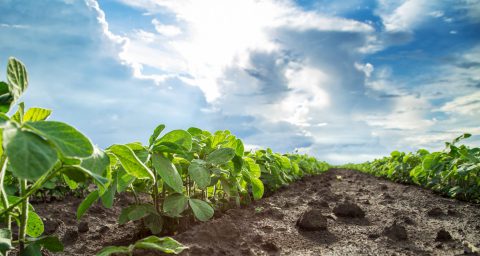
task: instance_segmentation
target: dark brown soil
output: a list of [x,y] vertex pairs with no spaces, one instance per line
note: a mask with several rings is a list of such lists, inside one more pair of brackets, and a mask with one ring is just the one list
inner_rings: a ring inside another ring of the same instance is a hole
[[[173,237],[189,247],[182,255],[379,255],[461,255],[472,250],[463,244],[468,243],[471,247],[480,247],[480,206],[443,197],[415,186],[398,184],[354,171],[342,170],[331,170],[325,174],[305,178],[243,209],[232,209],[208,222],[197,225]],[[46,230],[59,235],[66,244],[66,251],[62,255],[93,255],[106,245],[125,245],[143,235],[133,223],[119,226],[116,222],[122,204],[128,203],[129,198],[123,198],[117,202],[113,209],[104,209],[99,205],[90,210],[79,224],[75,219],[75,211],[80,200],[73,200],[35,205],[36,210],[46,219]],[[137,255],[158,255],[153,253],[142,252]]]

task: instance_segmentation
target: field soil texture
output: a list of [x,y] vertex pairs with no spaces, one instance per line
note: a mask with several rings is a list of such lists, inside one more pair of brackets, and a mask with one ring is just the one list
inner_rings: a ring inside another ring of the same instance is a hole
[[[480,245],[480,205],[469,203],[443,197],[430,191],[416,186],[400,184],[351,170],[333,169],[319,175],[306,177],[250,205],[240,209],[231,209],[223,213],[217,212],[213,220],[193,226],[172,236],[190,248],[181,255],[385,255],[478,255],[475,251]],[[105,209],[99,204],[92,207],[79,223],[75,218],[76,209],[81,200],[69,197],[61,201],[34,204],[35,208],[44,219],[46,234],[57,234],[65,244],[65,252],[57,255],[93,255],[106,245],[127,245],[147,235],[140,227],[140,223],[117,224],[117,219],[122,207],[132,203],[133,199],[126,197],[117,198],[113,209]],[[157,253],[142,251],[136,255],[160,255]]]

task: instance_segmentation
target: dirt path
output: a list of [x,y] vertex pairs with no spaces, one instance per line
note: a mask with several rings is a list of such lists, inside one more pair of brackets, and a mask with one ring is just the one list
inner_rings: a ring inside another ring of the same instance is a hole
[[[367,255],[460,255],[469,250],[464,241],[476,247],[480,247],[480,206],[441,197],[421,188],[393,183],[358,172],[343,170],[332,170],[324,174],[306,178],[282,190],[243,209],[232,209],[214,220],[196,226],[174,237],[191,248],[182,255]],[[131,240],[137,235],[134,224],[120,225],[116,224],[116,215],[119,211],[121,202],[112,209],[104,210],[99,206],[90,211],[85,218],[86,223],[79,225],[74,218],[76,202],[71,201],[67,205],[41,204],[36,207],[42,216],[46,216],[48,232],[58,234],[67,243],[65,255],[94,255],[103,245]],[[90,228],[80,232],[83,224]],[[137,255],[155,255],[142,252]],[[69,221],[64,220],[69,213]],[[53,229],[50,222],[54,222]]]
[[[412,255],[451,255],[464,254],[463,240],[477,246],[480,242],[480,206],[441,197],[421,188],[393,183],[357,172],[342,170],[332,170],[322,175],[307,178],[245,209],[230,210],[222,217],[213,221],[199,225],[175,238],[191,247],[183,255]],[[298,220],[303,213],[303,220],[298,224]]]

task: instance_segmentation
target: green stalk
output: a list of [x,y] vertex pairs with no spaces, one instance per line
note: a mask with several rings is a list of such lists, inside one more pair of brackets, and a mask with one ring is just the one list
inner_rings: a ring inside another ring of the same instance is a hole
[[[8,198],[4,188],[4,180],[6,171],[7,163],[8,163],[7,158],[6,156],[2,156],[0,160],[1,169],[0,178],[0,186],[1,200],[4,208],[7,209],[9,206]],[[11,216],[12,215],[8,214],[7,219],[7,227],[10,231],[11,229]]]
[[[25,248],[26,230],[27,226],[28,214],[28,197],[26,197],[26,199],[22,201],[21,208],[20,223],[18,239],[19,241],[20,252],[23,252]],[[22,196],[26,193],[27,189],[27,180],[21,179],[20,180],[20,195]]]
[[130,186],[130,188],[132,191],[136,204],[137,205],[141,204],[140,203],[140,201],[134,188],[132,184],[128,185]]
[[0,216],[2,216],[10,212],[17,206],[27,199],[32,195],[39,189],[49,180],[55,175],[56,175],[57,171],[61,169],[61,166],[60,168],[54,169],[51,170],[39,178],[30,188],[26,193],[22,194],[20,200],[19,200],[12,204],[7,207],[7,208],[0,212]]
[[152,170],[154,170],[154,174],[155,178],[153,192],[153,199],[155,208],[158,214],[159,213],[160,213],[159,209],[158,196],[159,193],[158,188],[158,182],[157,173],[155,169]]

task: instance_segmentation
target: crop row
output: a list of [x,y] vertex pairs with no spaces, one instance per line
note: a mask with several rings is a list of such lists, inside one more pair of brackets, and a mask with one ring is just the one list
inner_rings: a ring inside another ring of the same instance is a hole
[[360,164],[348,164],[341,167],[345,168],[354,169],[377,176],[384,177],[394,181],[412,184],[416,184],[433,190],[447,196],[478,203],[480,202],[480,147],[474,147],[472,148],[465,145],[457,145],[461,140],[469,138],[471,134],[465,134],[458,137],[451,142],[447,142],[444,150],[439,152],[430,152],[424,149],[419,150],[414,153],[407,153],[396,151],[392,152],[391,156]]
[[[213,133],[193,127],[186,130],[174,130],[164,134],[165,125],[159,125],[150,137],[147,145],[137,142],[113,145],[104,150],[93,145],[90,140],[73,127],[62,122],[46,121],[52,111],[40,108],[25,109],[24,103],[16,103],[28,86],[27,72],[24,65],[15,58],[10,58],[7,67],[7,82],[0,82],[0,139],[2,143],[0,150],[0,217],[4,227],[0,229],[0,255],[6,255],[16,247],[20,255],[41,255],[41,249],[56,252],[63,250],[63,246],[56,236],[43,236],[43,222],[29,202],[31,196],[51,185],[52,181],[64,183],[72,190],[91,184],[95,185],[79,206],[76,214],[79,220],[95,202],[100,201],[107,208],[111,208],[118,193],[131,193],[136,202],[123,209],[119,217],[119,224],[139,220],[153,235],[126,247],[108,247],[97,254],[103,256],[115,253],[132,254],[135,249],[154,249],[169,253],[180,253],[185,247],[169,237],[160,238],[153,236],[175,228],[175,224],[182,220],[207,221],[214,215],[214,211],[242,205],[261,198],[266,191],[273,191],[308,174],[316,174],[328,169],[328,164],[304,155],[275,153],[270,150],[245,151],[243,142],[228,131],[218,131]],[[16,105],[16,113],[8,117],[6,113]],[[12,237],[12,230],[19,235],[15,241]]]

